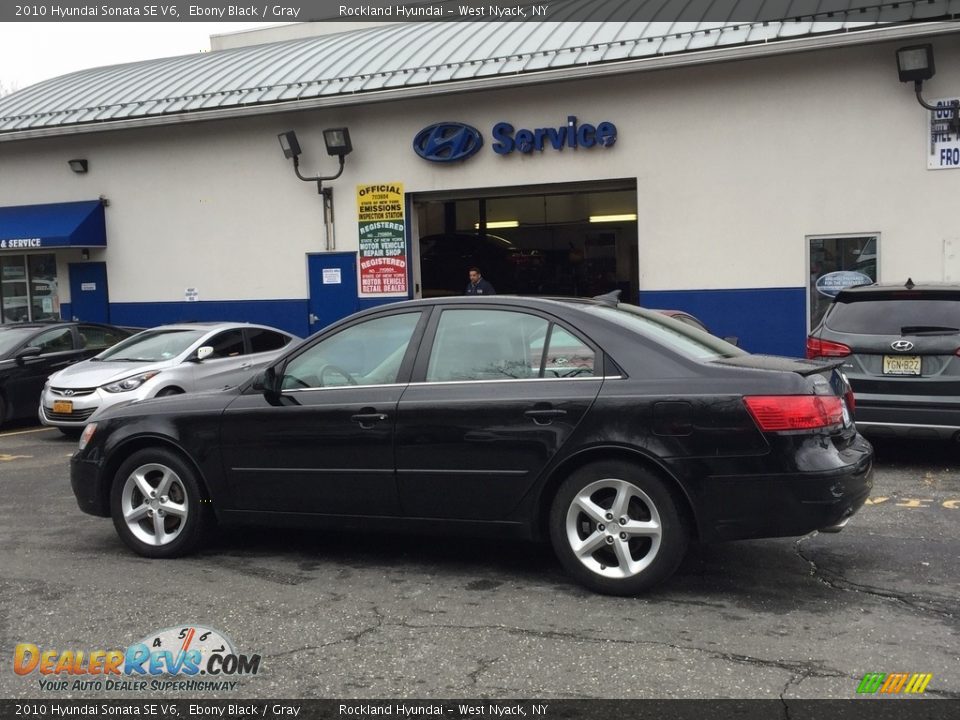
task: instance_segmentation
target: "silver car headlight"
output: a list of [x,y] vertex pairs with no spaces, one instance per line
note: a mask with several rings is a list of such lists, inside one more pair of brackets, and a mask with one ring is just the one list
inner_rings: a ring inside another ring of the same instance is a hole
[[106,391],[112,393],[118,393],[131,391],[136,389],[149,380],[159,374],[160,371],[150,371],[129,377],[101,387]]

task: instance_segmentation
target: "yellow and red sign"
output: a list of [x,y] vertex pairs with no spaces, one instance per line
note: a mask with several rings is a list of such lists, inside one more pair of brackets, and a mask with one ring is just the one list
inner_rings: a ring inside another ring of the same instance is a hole
[[398,182],[357,186],[357,200],[359,235],[359,251],[360,295],[408,295],[408,268],[406,247],[403,185]]

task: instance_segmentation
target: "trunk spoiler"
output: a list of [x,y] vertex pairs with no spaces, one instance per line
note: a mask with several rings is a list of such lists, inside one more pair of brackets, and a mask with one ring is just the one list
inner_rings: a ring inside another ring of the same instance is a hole
[[722,358],[712,361],[716,364],[733,367],[750,369],[788,371],[804,376],[814,375],[840,367],[845,363],[845,358],[809,360],[771,355],[748,355],[727,358]]

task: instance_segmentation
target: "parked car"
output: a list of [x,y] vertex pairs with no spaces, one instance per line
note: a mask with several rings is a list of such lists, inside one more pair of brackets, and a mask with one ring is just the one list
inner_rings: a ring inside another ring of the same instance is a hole
[[834,363],[753,355],[651,310],[590,300],[494,296],[407,301],[362,312],[327,328],[276,360],[256,380],[227,393],[196,395],[113,407],[86,427],[71,465],[72,488],[83,512],[111,518],[120,537],[136,552],[155,559],[182,555],[196,548],[211,512],[219,521],[336,527],[348,532],[398,530],[481,533],[517,539],[549,538],[564,568],[585,586],[604,593],[631,595],[668,578],[679,564],[691,537],[704,541],[799,535],[815,530],[838,531],[865,501],[872,484],[872,448],[857,432],[847,411],[849,389]]
[[163,326],[143,331],[90,359],[52,375],[44,387],[38,415],[43,424],[57,427],[66,434],[79,436],[88,421],[95,418],[97,412],[118,403],[196,391],[224,389],[241,384],[270,362],[297,337],[271,327],[241,323],[188,323]]
[[867,434],[950,439],[960,436],[960,285],[915,284],[909,280],[904,286],[872,285],[841,290],[828,309],[822,321],[807,339],[807,357],[842,359],[842,368],[856,393],[856,423]]
[[129,330],[113,326],[93,323],[59,322],[0,324],[0,426],[8,421],[33,417],[47,377],[52,373],[90,357],[132,334]]

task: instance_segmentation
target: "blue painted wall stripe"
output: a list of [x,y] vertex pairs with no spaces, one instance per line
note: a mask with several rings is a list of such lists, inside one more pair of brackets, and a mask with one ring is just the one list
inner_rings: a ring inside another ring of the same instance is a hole
[[740,347],[750,352],[803,357],[805,350],[806,326],[806,288],[780,288],[655,291],[640,291],[640,304],[645,307],[683,310],[699,318],[715,334],[721,336],[738,336]]
[[[639,299],[643,307],[684,310],[698,317],[718,336],[738,336],[742,348],[752,352],[797,356],[803,356],[806,333],[806,288],[769,288],[755,289],[641,291]],[[302,337],[311,333],[307,322],[308,304],[307,299],[285,299],[281,300],[247,300],[225,301],[110,303],[110,320],[113,324],[146,327],[185,321],[232,321],[257,323],[275,326]],[[358,298],[358,309],[363,310],[399,301],[405,298]],[[61,305],[61,313],[64,318],[71,317],[71,303]]]

